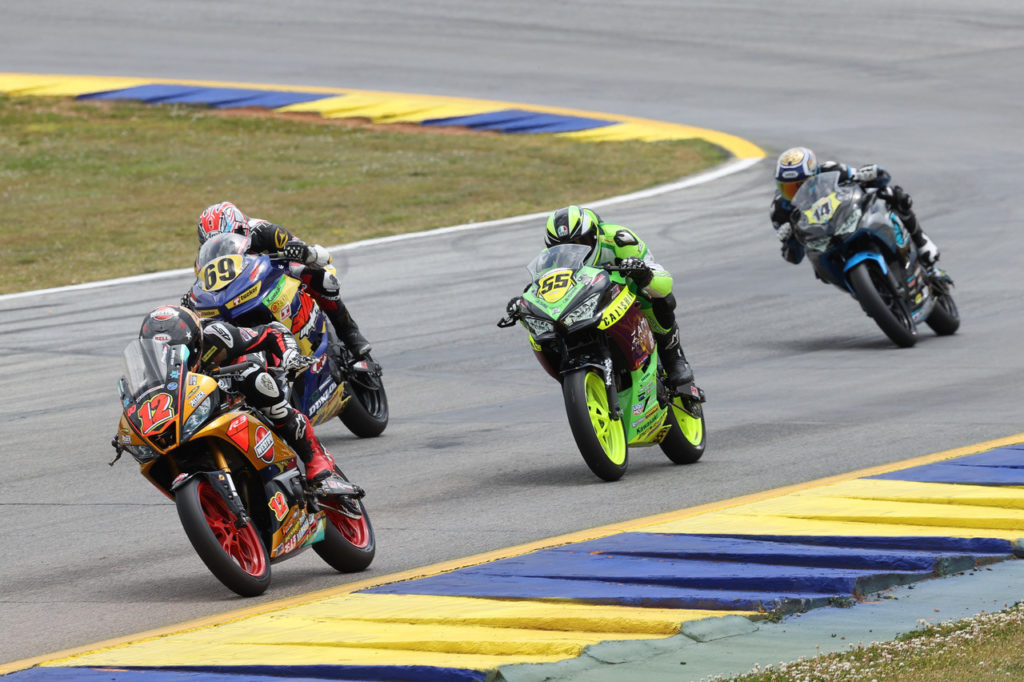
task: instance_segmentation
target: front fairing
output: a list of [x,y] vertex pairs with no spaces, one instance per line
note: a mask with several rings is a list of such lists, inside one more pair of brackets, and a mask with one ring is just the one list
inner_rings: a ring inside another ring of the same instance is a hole
[[600,319],[600,312],[621,285],[615,283],[610,274],[601,269],[589,266],[587,260],[591,252],[590,247],[572,244],[554,246],[541,252],[527,267],[532,280],[523,296],[526,307],[523,322],[537,344],[557,334],[563,335],[596,324]]

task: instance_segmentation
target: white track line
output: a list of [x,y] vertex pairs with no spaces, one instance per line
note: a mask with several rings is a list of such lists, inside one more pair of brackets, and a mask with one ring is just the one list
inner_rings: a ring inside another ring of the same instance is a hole
[[[636,192],[587,203],[587,205],[597,208],[656,196],[710,182],[747,169],[763,159],[757,158],[732,161],[717,168],[679,181]],[[483,222],[452,226],[412,233],[370,239],[342,245],[328,247],[328,251],[343,251],[373,245],[448,234],[482,228],[498,226],[535,218],[547,218],[549,211]],[[0,302],[59,292],[70,292],[124,284],[157,280],[192,273],[192,268],[179,269],[59,287],[0,295]]]

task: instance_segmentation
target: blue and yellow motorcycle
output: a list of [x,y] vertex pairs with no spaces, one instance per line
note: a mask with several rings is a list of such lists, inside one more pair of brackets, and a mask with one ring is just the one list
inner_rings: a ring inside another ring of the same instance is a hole
[[243,327],[269,323],[276,320],[292,331],[303,354],[314,358],[310,368],[301,374],[292,387],[291,400],[295,407],[306,414],[314,425],[320,424],[336,416],[358,437],[374,437],[380,435],[389,423],[389,409],[380,366],[368,355],[356,359],[338,339],[332,325],[293,270],[295,266],[278,254],[247,254],[248,240],[240,235],[227,233],[214,236],[201,247],[196,264],[197,279],[191,290],[191,306],[202,319],[220,319]]

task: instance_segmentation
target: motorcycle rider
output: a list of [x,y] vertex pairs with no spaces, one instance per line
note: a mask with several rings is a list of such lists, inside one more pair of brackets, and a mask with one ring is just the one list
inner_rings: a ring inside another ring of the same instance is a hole
[[[307,265],[299,276],[307,286],[311,295],[331,322],[340,339],[356,358],[369,354],[372,347],[360,331],[340,296],[340,287],[330,254],[325,248],[317,244],[306,244],[285,228],[266,220],[247,217],[236,205],[230,202],[221,202],[207,207],[200,216],[197,227],[200,245],[204,244],[208,238],[219,233],[232,232],[248,237],[250,244],[248,253],[267,253],[282,252],[287,259]],[[182,305],[191,306],[191,293],[186,293],[182,298]]]
[[840,171],[840,182],[855,182],[865,188],[876,188],[889,207],[897,213],[918,249],[919,255],[926,266],[934,265],[939,257],[939,249],[923,231],[912,208],[912,198],[898,185],[890,185],[891,175],[876,163],[856,168],[833,161],[828,161],[818,166],[814,152],[806,147],[793,147],[783,152],[778,158],[775,173],[777,188],[770,207],[770,220],[781,243],[781,256],[792,264],[800,264],[806,252],[792,231],[799,217],[795,216],[792,200],[800,187],[810,177],[823,172]]
[[[280,382],[268,371],[268,367],[281,367],[290,373],[302,371],[308,367],[313,358],[302,355],[292,334],[278,322],[252,327],[239,327],[223,321],[201,321],[191,309],[176,305],[163,305],[149,313],[140,327],[139,338],[160,341],[170,345],[184,345],[188,350],[189,371],[195,371],[244,362],[252,362],[251,367],[243,370],[233,382],[233,388],[244,396],[247,404],[260,410],[269,420],[275,432],[287,442],[303,461],[307,480],[315,483],[330,478],[334,469],[334,460],[319,441],[307,416],[294,408],[286,398]],[[363,490],[353,485],[353,494],[361,498]]]
[[[546,225],[545,243],[548,248],[560,244],[583,244],[591,247],[590,264],[594,267],[615,264],[638,285],[642,309],[652,328],[670,385],[676,386],[693,381],[693,371],[686,359],[680,342],[679,331],[675,316],[676,300],[672,292],[673,277],[660,265],[656,263],[645,243],[630,229],[614,223],[602,221],[592,209],[572,205],[556,210],[549,215]],[[521,299],[517,297],[509,301],[508,312],[514,317]]]

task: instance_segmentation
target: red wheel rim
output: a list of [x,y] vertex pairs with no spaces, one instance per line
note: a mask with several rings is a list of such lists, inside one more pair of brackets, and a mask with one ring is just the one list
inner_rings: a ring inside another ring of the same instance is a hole
[[324,509],[328,522],[334,526],[351,545],[363,549],[369,546],[371,538],[368,526],[365,517],[358,519],[353,519],[337,512],[332,511],[328,509]]
[[228,508],[226,503],[219,493],[207,481],[201,481],[198,487],[200,505],[209,526],[225,553],[232,558],[241,569],[250,575],[258,577],[265,575],[267,564],[266,556],[262,543],[251,524],[241,528],[234,526],[235,516]]

